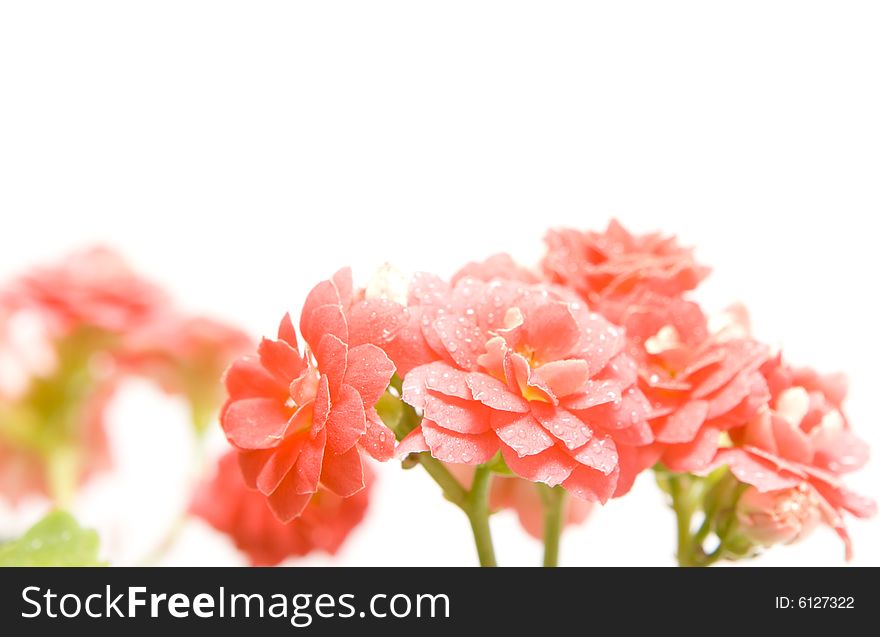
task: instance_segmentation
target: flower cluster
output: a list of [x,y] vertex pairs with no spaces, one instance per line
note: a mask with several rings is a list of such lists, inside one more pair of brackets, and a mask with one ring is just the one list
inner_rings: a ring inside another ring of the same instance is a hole
[[[535,482],[557,494],[560,489],[580,501],[602,503],[627,493],[640,473],[652,467],[677,509],[704,510],[707,527],[696,534],[688,526],[681,535],[694,543],[679,550],[692,564],[752,554],[759,546],[800,538],[822,520],[844,537],[843,512],[866,518],[875,504],[846,490],[840,478],[865,463],[868,449],[852,432],[840,406],[846,389],[839,378],[791,368],[775,350],[751,337],[744,310],[735,308],[731,325],[715,330],[692,294],[710,271],[672,236],[632,234],[614,220],[604,232],[550,231],[541,267],[531,271],[503,253],[465,266],[447,280],[425,272],[412,276],[404,293],[378,283],[356,290],[346,269],[318,285],[307,298],[299,325],[305,345],[300,350],[291,320],[285,317],[276,340],[264,340],[255,356],[238,360],[227,373],[228,400],[221,419],[227,438],[237,448],[246,483],[261,492],[282,522],[300,517],[321,489],[349,498],[365,486],[362,452],[384,461],[394,452],[407,464],[421,463],[473,521],[482,511],[513,507],[531,534],[541,534],[545,518]],[[486,471],[498,477],[481,509],[474,502]],[[711,530],[722,544],[711,559],[700,544]],[[573,509],[561,516],[562,523],[582,521],[587,509]],[[484,541],[480,559],[494,559]]]
[[187,399],[200,440],[217,412],[229,449],[219,460],[213,479],[201,481],[189,511],[229,537],[253,564],[269,565],[319,550],[334,555],[365,514],[374,473],[369,464],[397,459],[405,469],[420,465],[470,521],[481,565],[495,565],[489,515],[513,510],[527,533],[545,541],[545,565],[556,564],[562,529],[585,521],[601,504],[626,495],[642,473],[651,472],[676,512],[679,564],[700,565],[752,556],[769,546],[799,541],[821,524],[834,530],[853,554],[844,518],[873,516],[876,503],[849,490],[844,479],[868,461],[868,447],[854,432],[844,410],[846,379],[793,366],[781,352],[753,337],[745,309],[737,305],[711,317],[694,297],[710,270],[673,236],[634,234],[613,220],[604,231],[551,230],[540,266],[528,269],[504,253],[468,263],[448,278],[424,272],[405,278],[386,265],[372,282],[358,288],[347,268],[318,283],[306,297],[297,319],[285,313],[275,334],[254,345],[244,333],[226,324],[181,312],[161,289],[137,275],[112,251],[86,251],[54,266],[38,268],[0,288],[0,491],[12,500],[36,491],[66,503],[73,488],[110,461],[103,414],[123,378],[135,374]]

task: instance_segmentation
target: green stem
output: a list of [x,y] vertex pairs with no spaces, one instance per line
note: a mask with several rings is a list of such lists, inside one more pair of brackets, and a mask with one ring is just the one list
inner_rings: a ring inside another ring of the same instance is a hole
[[458,481],[440,461],[433,457],[427,452],[422,452],[417,457],[419,462],[426,471],[442,489],[445,498],[454,504],[467,511],[466,509],[469,493]]
[[543,567],[558,567],[560,541],[564,523],[566,491],[558,487],[552,488],[540,483],[536,485],[539,489],[544,507],[544,550]]
[[679,566],[683,567],[694,565],[692,553],[691,530],[691,522],[693,514],[693,507],[679,476],[669,474],[668,481],[673,508],[676,514],[677,526],[677,551],[676,555]]
[[492,475],[491,469],[485,465],[481,465],[476,468],[471,489],[467,494],[465,511],[470,521],[481,567],[493,567],[497,566],[489,523],[489,511],[488,498]]

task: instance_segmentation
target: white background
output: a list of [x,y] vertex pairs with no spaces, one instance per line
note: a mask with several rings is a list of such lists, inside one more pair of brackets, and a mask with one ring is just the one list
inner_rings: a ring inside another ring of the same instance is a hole
[[[425,269],[448,275],[462,262],[505,249],[526,262],[536,262],[547,225],[602,228],[612,214],[636,229],[679,233],[715,271],[699,297],[713,310],[740,299],[750,306],[758,336],[783,345],[793,361],[851,374],[851,420],[878,449],[878,249],[875,220],[880,208],[880,16],[877,3],[869,2],[464,2],[40,2],[0,4],[0,277],[86,244],[103,242],[121,250],[140,270],[169,287],[186,307],[237,322],[256,336],[273,331],[283,311],[298,311],[306,290],[341,265],[352,264],[362,282],[386,259],[407,271]],[[112,409],[119,469],[84,493],[78,514],[103,530],[107,554],[122,563],[138,560],[181,504],[189,444],[181,405],[135,386]],[[475,561],[465,520],[420,472],[385,465],[369,518],[338,557],[341,564],[469,564]],[[672,564],[673,521],[647,474],[631,495],[600,510],[591,523],[566,534],[562,561],[571,565]],[[222,538],[193,523],[167,563],[220,564],[240,559]],[[756,564],[841,564],[843,549],[831,532],[820,531],[802,545],[774,550]],[[520,532],[511,514],[493,520],[502,564],[537,564],[540,546]],[[851,522],[858,564],[879,564],[878,522]],[[876,460],[851,483],[876,498],[879,472]],[[22,527],[34,512],[0,507],[5,527]]]

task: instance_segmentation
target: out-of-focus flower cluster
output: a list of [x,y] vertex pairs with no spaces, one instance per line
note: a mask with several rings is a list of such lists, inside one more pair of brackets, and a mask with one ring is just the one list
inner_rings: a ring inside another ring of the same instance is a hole
[[185,395],[200,426],[223,397],[219,378],[230,360],[250,346],[250,339],[238,329],[207,319],[183,314],[160,288],[136,274],[118,255],[104,248],[77,253],[54,265],[38,267],[5,284],[0,291],[0,492],[13,500],[30,493],[42,493],[66,504],[76,487],[93,473],[111,465],[105,430],[105,409],[123,379],[134,374],[154,380],[168,391]]

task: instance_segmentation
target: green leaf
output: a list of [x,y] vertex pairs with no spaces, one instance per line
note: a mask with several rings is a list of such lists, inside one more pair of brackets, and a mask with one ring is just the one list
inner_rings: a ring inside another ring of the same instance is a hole
[[93,566],[107,566],[98,559],[99,540],[96,531],[81,528],[71,515],[62,511],[52,511],[17,540],[0,545],[0,567]]

